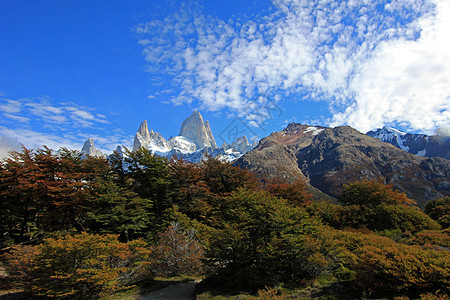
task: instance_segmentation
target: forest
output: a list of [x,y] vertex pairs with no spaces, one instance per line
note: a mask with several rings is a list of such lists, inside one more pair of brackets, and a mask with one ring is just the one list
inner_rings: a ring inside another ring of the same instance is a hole
[[108,160],[94,157],[81,158],[79,152],[62,148],[57,152],[44,148],[14,152],[0,162],[0,261],[10,276],[0,282],[7,287],[20,289],[29,298],[102,299],[134,289],[157,278],[171,278],[175,276],[192,276],[202,279],[195,290],[199,298],[244,296],[250,299],[289,299],[302,298],[305,288],[312,285],[322,286],[322,299],[390,298],[403,299],[447,299],[450,288],[450,197],[430,201],[422,211],[413,200],[380,181],[364,180],[346,184],[337,203],[313,200],[304,181],[287,182],[282,179],[262,179],[245,170],[214,158],[196,164],[158,156],[143,148],[135,151],[125,150],[125,158],[115,151]]

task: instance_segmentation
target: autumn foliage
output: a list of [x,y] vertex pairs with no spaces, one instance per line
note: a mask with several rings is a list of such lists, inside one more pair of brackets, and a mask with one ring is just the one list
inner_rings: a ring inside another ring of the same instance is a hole
[[332,231],[331,238],[342,262],[339,268],[346,267],[352,275],[346,278],[358,289],[381,295],[384,293],[393,294],[397,292],[425,291],[429,290],[449,292],[450,280],[450,259],[446,250],[435,250],[425,249],[419,246],[397,243],[388,238],[370,234],[355,232]]
[[10,275],[30,296],[83,299],[105,297],[156,276],[203,275],[205,284],[214,282],[237,293],[243,291],[257,294],[262,299],[285,299],[288,295],[278,290],[280,286],[301,287],[307,282],[326,278],[345,289],[354,299],[369,296],[392,298],[405,295],[423,299],[441,299],[448,291],[450,273],[448,215],[448,197],[429,202],[423,213],[406,195],[379,181],[363,180],[344,185],[339,204],[323,201],[313,202],[304,180],[289,182],[278,179],[261,182],[251,173],[214,158],[195,164],[180,160],[162,158],[143,148],[136,151],[125,151],[126,159],[115,153],[108,160],[91,157],[82,159],[78,152],[62,149],[57,153],[45,147],[37,150],[24,149],[20,152],[14,152],[0,163],[0,245],[4,254],[1,259]]
[[127,243],[119,243],[116,235],[92,235],[83,233],[75,236],[67,236],[56,239],[47,239],[37,246],[16,246],[5,258],[8,265],[8,269],[13,271],[12,275],[21,283],[26,290],[38,296],[81,298],[110,293],[116,291],[140,276],[145,276],[148,271],[146,267],[148,265],[150,252],[145,242],[137,240]]
[[194,229],[188,230],[182,228],[179,224],[174,222],[167,228],[164,232],[160,233],[158,242],[155,246],[151,247],[152,253],[152,268],[154,273],[158,275],[170,277],[180,275],[197,275],[201,274],[204,268],[202,260],[204,258],[202,245],[196,240]]

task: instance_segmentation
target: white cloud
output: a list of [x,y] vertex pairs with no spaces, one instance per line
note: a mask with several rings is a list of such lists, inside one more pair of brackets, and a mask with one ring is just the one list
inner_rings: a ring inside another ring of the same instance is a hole
[[52,149],[58,149],[62,146],[66,147],[70,149],[81,149],[81,143],[77,142],[72,139],[63,137],[58,134],[52,134],[39,132],[34,130],[26,129],[13,129],[0,126],[0,135],[8,139],[18,141],[22,144],[29,148],[41,147],[45,145]]
[[148,71],[154,74],[171,74],[173,81],[173,103],[182,104],[198,100],[203,109],[214,111],[228,109],[245,118],[250,122],[259,117],[264,117],[264,112],[258,111],[257,95],[263,94],[274,99],[276,94],[290,95],[297,94],[302,98],[329,102],[330,110],[334,115],[331,125],[349,124],[363,131],[389,123],[405,124],[411,129],[429,131],[440,125],[450,122],[449,110],[450,90],[449,27],[450,14],[448,1],[409,0],[381,1],[273,0],[274,10],[273,14],[247,21],[226,22],[203,15],[198,8],[191,9],[185,5],[176,14],[138,26],[136,32],[142,35],[140,43],[144,48],[143,52],[149,64]]
[[422,30],[420,38],[416,40],[396,39],[381,42],[374,51],[373,56],[366,62],[361,63],[361,68],[351,82],[351,89],[357,94],[353,103],[346,111],[335,115],[335,124],[347,123],[364,131],[392,122],[405,123],[410,129],[426,131],[431,134],[439,125],[450,124],[450,50],[450,2],[439,1],[437,5],[435,16],[420,19],[416,22]]
[[66,147],[70,149],[80,149],[84,141],[90,137],[96,137],[96,146],[106,153],[112,152],[119,144],[131,145],[131,138],[122,132],[109,132],[107,139],[97,132],[104,132],[103,126],[110,123],[107,116],[96,112],[93,108],[81,106],[71,103],[61,103],[57,104],[53,103],[47,98],[30,98],[14,100],[0,98],[0,113],[4,118],[0,118],[0,137],[6,140],[19,141],[29,148],[38,148],[44,145],[56,150],[62,147]]
[[8,137],[4,136],[0,136],[0,159],[5,158],[10,154],[8,153],[14,150],[16,151],[20,150],[21,146],[21,145],[18,141],[18,140]]
[[0,104],[0,111],[11,114],[20,112],[21,111],[21,107],[22,105],[20,101],[16,100],[4,99],[4,103]]
[[10,119],[23,123],[25,123],[29,122],[30,119],[28,118],[15,115],[8,113],[3,113],[3,116]]

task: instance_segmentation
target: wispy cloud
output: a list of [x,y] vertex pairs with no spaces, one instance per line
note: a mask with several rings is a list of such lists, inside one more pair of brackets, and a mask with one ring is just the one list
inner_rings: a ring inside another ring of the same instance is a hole
[[20,112],[22,107],[22,103],[20,101],[16,100],[7,99],[3,99],[3,101],[0,105],[0,111],[3,111],[1,112],[12,114]]
[[75,127],[91,127],[97,124],[105,124],[109,123],[106,116],[101,114],[95,114],[92,108],[79,106],[72,103],[62,103],[59,105],[52,104],[51,101],[46,98],[23,98],[18,100],[4,99],[0,99],[0,114],[8,118],[23,122],[27,122],[32,118],[41,122],[51,124],[69,124]]
[[159,73],[171,74],[174,91],[172,102],[176,104],[191,103],[195,98],[204,109],[215,111],[225,109],[232,110],[251,121],[256,117],[247,110],[261,94],[268,95],[273,98],[295,94],[301,99],[328,102],[334,117],[328,122],[333,125],[349,124],[363,131],[389,123],[396,122],[417,130],[434,130],[437,126],[450,122],[448,105],[450,96],[449,21],[449,2],[444,0],[378,1],[273,0],[273,14],[248,20],[224,21],[202,14],[201,8],[183,5],[179,11],[160,20],[155,20],[138,26],[135,31],[142,36],[139,42],[144,48],[143,52],[149,64],[148,71],[155,76]]
[[23,144],[27,147],[32,148],[40,147],[44,145],[54,149],[58,149],[63,146],[73,149],[80,149],[86,139],[93,136],[96,140],[96,146],[106,152],[110,152],[115,149],[117,145],[131,145],[132,138],[120,131],[111,130],[106,137],[98,132],[104,133],[103,126],[110,123],[106,115],[97,112],[93,108],[77,105],[73,103],[57,103],[46,98],[24,98],[20,99],[0,99],[0,115],[4,117],[0,121],[0,137],[5,141],[16,141]]

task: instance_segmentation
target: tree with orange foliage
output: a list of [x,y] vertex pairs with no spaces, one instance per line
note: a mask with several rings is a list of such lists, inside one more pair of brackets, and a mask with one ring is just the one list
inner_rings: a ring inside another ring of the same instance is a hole
[[341,212],[341,220],[345,223],[340,227],[365,228],[378,231],[399,229],[403,232],[418,232],[424,230],[432,230],[439,229],[441,226],[425,214],[419,208],[412,206],[407,206],[416,203],[405,194],[393,190],[392,186],[383,184],[382,182],[373,180],[364,180],[345,185],[340,200],[344,205],[344,209]]
[[267,191],[273,195],[287,200],[291,203],[296,205],[305,206],[311,204],[312,194],[308,193],[305,181],[299,178],[295,181],[291,183],[286,180],[280,178],[276,178],[268,181],[264,186]]
[[147,274],[148,270],[150,252],[145,242],[137,240],[127,243],[118,243],[116,235],[94,235],[83,233],[75,236],[67,236],[56,239],[47,239],[41,244],[37,246],[14,246],[10,254],[6,254],[3,258],[9,272],[22,286],[28,292],[35,296],[40,296],[64,298],[79,298],[84,299],[110,293],[126,287]]
[[172,194],[173,203],[177,205],[181,212],[187,216],[194,219],[207,222],[212,213],[213,209],[218,206],[222,199],[238,189],[243,188],[254,190],[259,189],[259,185],[254,175],[247,170],[234,167],[229,162],[224,162],[216,158],[209,157],[208,159],[197,164],[179,160],[173,160],[170,165],[171,169],[170,176],[172,180],[173,186],[176,192]]
[[201,165],[177,159],[178,160],[172,160],[170,166],[170,174],[173,182],[174,188],[177,192],[173,194],[173,203],[178,206],[179,210],[191,219],[204,220],[211,210],[211,206],[210,199],[212,195],[207,184],[203,179],[203,169]]
[[416,204],[414,200],[408,198],[405,193],[401,193],[394,190],[392,185],[387,185],[380,181],[376,180],[362,180],[344,185],[344,188],[339,201],[345,205],[364,205],[364,206],[385,204],[390,205],[396,205],[398,204],[409,205]]

